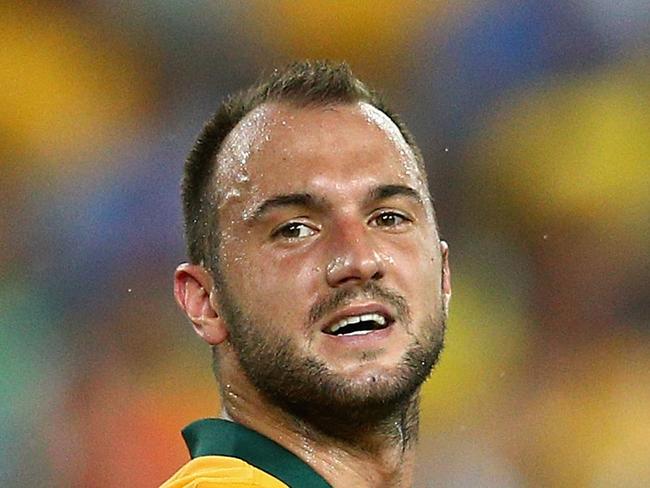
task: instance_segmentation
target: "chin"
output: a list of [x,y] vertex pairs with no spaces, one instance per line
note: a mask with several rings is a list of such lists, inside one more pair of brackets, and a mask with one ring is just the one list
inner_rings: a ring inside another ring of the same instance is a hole
[[396,362],[389,364],[377,361],[363,363],[352,365],[342,371],[331,370],[333,375],[337,376],[343,381],[347,381],[351,385],[366,386],[389,384],[399,382],[400,378],[403,378],[404,374],[400,369],[400,364]]
[[391,368],[383,367],[374,367],[349,376],[341,376],[338,390],[343,394],[338,395],[340,403],[357,403],[361,405],[365,403],[390,403],[402,401],[413,395],[425,379],[411,372],[407,373],[397,366]]

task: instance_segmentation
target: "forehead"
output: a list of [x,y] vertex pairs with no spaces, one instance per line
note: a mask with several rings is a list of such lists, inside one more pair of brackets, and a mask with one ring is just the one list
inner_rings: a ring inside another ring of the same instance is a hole
[[271,191],[304,191],[307,187],[320,184],[341,185],[364,178],[386,183],[405,183],[426,194],[426,185],[412,150],[393,121],[383,112],[364,102],[345,104],[310,107],[297,107],[282,103],[266,103],[251,111],[233,130],[225,140],[217,162],[217,186],[222,204],[241,199],[252,189],[257,193]]

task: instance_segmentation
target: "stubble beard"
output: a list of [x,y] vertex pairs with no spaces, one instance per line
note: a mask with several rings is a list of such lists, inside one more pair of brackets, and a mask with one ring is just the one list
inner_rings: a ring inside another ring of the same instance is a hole
[[[371,374],[357,381],[337,374],[322,359],[302,353],[292,337],[282,333],[282,328],[254,322],[247,311],[222,287],[222,313],[229,326],[229,339],[238,357],[242,370],[256,389],[270,402],[301,422],[305,422],[327,435],[341,438],[356,437],[360,432],[381,429],[396,436],[396,424],[402,441],[406,442],[417,433],[419,390],[437,362],[444,345],[445,320],[446,314],[442,304],[436,308],[437,314],[428,316],[417,330],[423,331],[420,338],[411,333],[412,341],[398,364],[389,373]],[[362,290],[340,292],[312,309],[311,319],[315,319],[354,296],[383,299],[393,303],[398,310],[400,322],[411,319],[404,299],[371,283]],[[401,327],[410,325],[402,322]]]

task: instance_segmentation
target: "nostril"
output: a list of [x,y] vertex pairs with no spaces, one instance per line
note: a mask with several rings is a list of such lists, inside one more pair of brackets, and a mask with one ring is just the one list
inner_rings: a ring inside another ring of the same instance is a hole
[[374,280],[378,280],[382,278],[383,277],[383,273],[379,270],[372,275],[371,279]]

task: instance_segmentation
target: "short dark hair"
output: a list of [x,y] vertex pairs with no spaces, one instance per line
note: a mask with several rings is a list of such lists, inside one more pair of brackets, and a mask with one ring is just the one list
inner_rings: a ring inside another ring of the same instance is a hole
[[182,185],[182,196],[188,257],[192,264],[202,264],[210,269],[215,277],[218,273],[218,262],[219,230],[217,208],[214,204],[215,199],[211,197],[213,176],[216,170],[217,156],[226,137],[249,112],[266,102],[282,102],[302,107],[365,102],[385,113],[396,125],[411,148],[426,183],[426,173],[422,156],[410,132],[398,116],[387,108],[381,96],[354,76],[346,63],[334,63],[327,61],[307,61],[294,62],[282,69],[276,69],[267,77],[262,79],[250,88],[228,97],[204,126],[186,160]]

